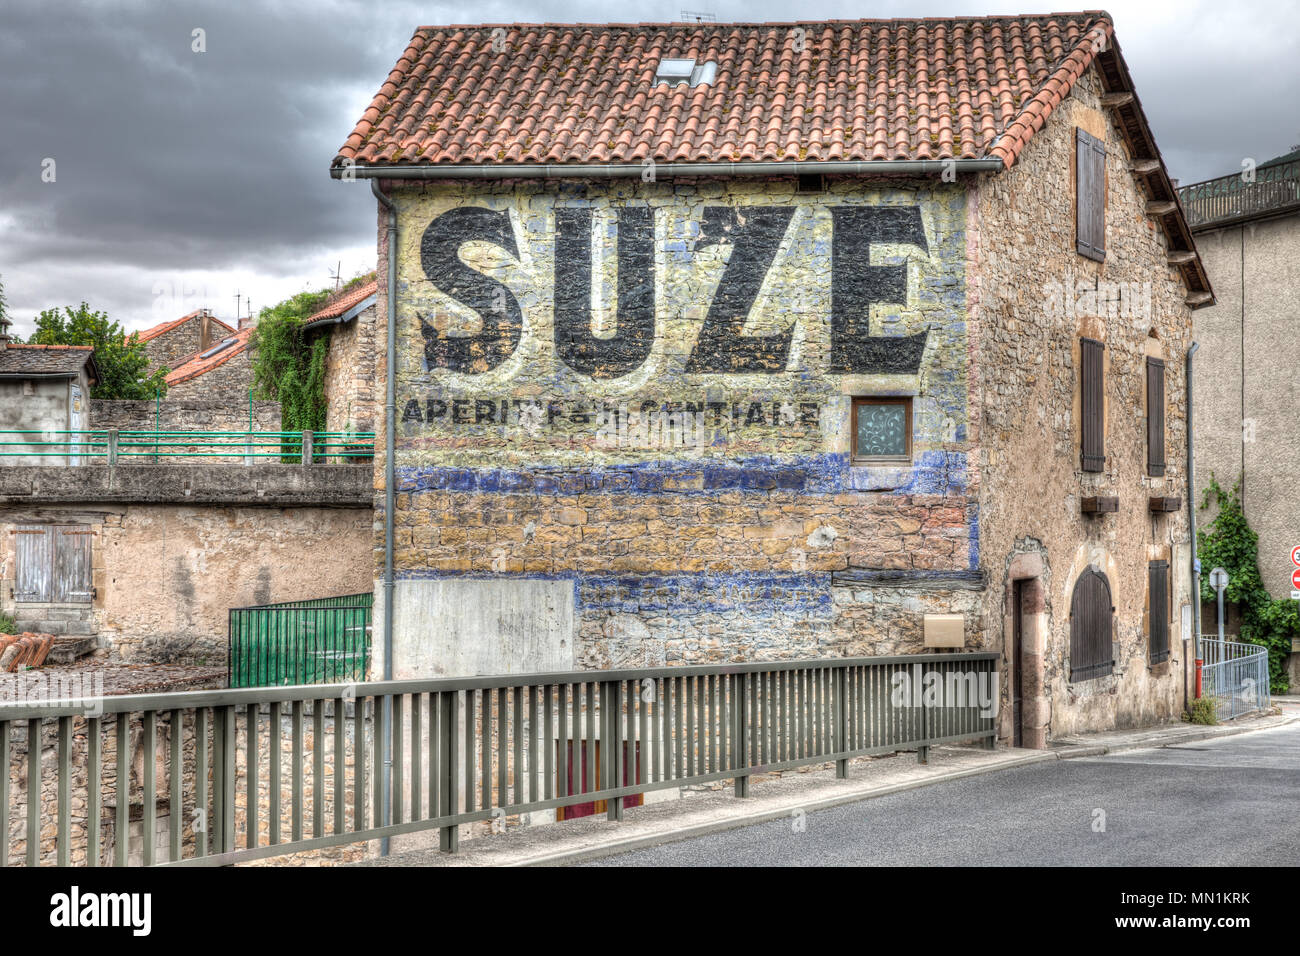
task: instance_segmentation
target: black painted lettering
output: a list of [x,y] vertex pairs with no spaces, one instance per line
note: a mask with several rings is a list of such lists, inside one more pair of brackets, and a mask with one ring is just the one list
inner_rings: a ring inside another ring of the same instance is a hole
[[597,379],[618,378],[638,368],[650,354],[655,335],[654,254],[653,210],[647,207],[624,207],[619,210],[617,252],[617,297],[616,332],[610,337],[597,337],[592,330],[592,217],[590,207],[556,209],[556,273],[554,285],[555,341],[558,355],[568,367]]
[[748,207],[742,210],[729,207],[711,206],[705,208],[701,225],[701,234],[694,247],[696,251],[722,243],[731,243],[732,250],[686,368],[687,373],[781,372],[786,368],[794,326],[780,332],[764,336],[744,335],[743,328],[793,215],[793,207]]
[[440,333],[433,324],[417,314],[424,340],[426,370],[440,368],[469,373],[482,373],[497,367],[516,350],[522,331],[522,313],[514,296],[501,282],[469,267],[459,257],[459,249],[469,241],[483,241],[495,244],[517,259],[519,255],[508,214],[479,207],[461,207],[447,211],[430,222],[421,240],[421,263],[425,274],[435,288],[478,313],[482,321],[482,330],[474,335],[451,336]]
[[907,271],[904,265],[870,265],[870,248],[873,243],[910,243],[929,253],[919,206],[841,206],[832,208],[831,343],[829,370],[834,373],[915,373],[919,370],[928,332],[905,336],[871,336],[870,315],[873,302],[907,303]]

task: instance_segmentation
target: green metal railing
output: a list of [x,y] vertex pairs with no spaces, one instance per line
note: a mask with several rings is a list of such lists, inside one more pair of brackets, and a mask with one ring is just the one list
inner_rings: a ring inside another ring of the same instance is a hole
[[258,460],[274,459],[305,464],[372,460],[374,452],[374,432],[299,432],[283,431],[235,432],[174,430],[152,431],[107,429],[97,430],[26,430],[0,430],[0,458],[55,458],[86,461],[140,461],[232,459],[251,464]]
[[[969,740],[995,744],[998,653],[954,653],[232,690],[110,697],[89,700],[0,705],[0,863],[87,865],[141,863],[226,864],[437,829],[442,850],[456,851],[460,825],[564,807],[566,817],[603,812],[614,821],[648,792],[733,780],[737,797],[749,796],[752,775],[832,762],[844,778],[854,757],[915,749],[923,763],[932,745]],[[137,847],[130,846],[131,808],[143,822]],[[100,820],[112,820],[112,853],[107,853]],[[45,754],[54,754],[53,786],[46,786]],[[157,843],[160,803],[167,813],[165,836]]]
[[228,630],[228,685],[233,688],[285,685],[301,685],[364,680],[369,665],[373,592],[229,610]]

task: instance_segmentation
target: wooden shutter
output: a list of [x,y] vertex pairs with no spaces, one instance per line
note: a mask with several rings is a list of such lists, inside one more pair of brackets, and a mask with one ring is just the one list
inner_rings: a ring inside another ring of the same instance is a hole
[[1081,437],[1081,469],[1086,472],[1102,472],[1105,464],[1104,433],[1104,385],[1103,370],[1104,346],[1101,342],[1086,338],[1080,338],[1080,373],[1081,407],[1080,423]]
[[1070,617],[1071,629],[1071,682],[1086,680],[1108,675],[1113,672],[1112,626],[1113,610],[1109,585],[1105,575],[1093,567],[1089,567],[1078,577],[1073,592]]
[[1163,360],[1147,357],[1147,428],[1148,474],[1152,476],[1163,476],[1165,472],[1165,368]]
[[1076,224],[1077,252],[1097,261],[1105,261],[1105,144],[1081,129],[1076,128]]
[[52,600],[57,603],[89,603],[92,599],[92,547],[94,532],[85,526],[62,526],[55,529]]
[[51,601],[54,536],[52,526],[31,525],[18,527],[14,531],[16,542],[16,558],[14,598],[19,602],[36,602],[43,603]]
[[1150,659],[1152,664],[1167,660],[1169,656],[1169,587],[1168,562],[1163,560],[1149,562],[1149,613]]

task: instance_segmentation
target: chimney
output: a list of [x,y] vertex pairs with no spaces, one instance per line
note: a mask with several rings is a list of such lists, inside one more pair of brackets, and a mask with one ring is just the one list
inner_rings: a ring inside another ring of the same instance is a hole
[[205,308],[200,312],[200,351],[205,351],[211,346],[211,314],[209,310]]
[[9,329],[12,323],[2,315],[0,315],[0,351],[4,351],[7,347],[11,340]]

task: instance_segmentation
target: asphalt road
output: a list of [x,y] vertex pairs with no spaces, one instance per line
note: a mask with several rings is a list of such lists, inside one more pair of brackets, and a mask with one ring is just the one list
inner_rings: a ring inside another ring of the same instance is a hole
[[1042,763],[946,783],[593,861],[597,866],[1067,865],[1071,866],[1196,865],[1300,865],[1300,723],[1281,728],[1174,747]]

